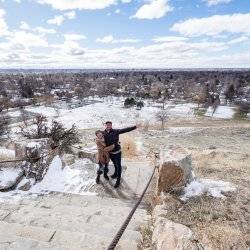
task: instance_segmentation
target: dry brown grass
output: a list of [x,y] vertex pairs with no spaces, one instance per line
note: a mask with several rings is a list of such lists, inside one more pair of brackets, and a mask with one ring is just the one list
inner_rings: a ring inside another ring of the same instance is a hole
[[122,150],[123,157],[130,158],[132,158],[138,156],[137,147],[134,139],[130,136],[126,134],[122,135],[121,134],[120,138]]
[[250,217],[250,187],[250,150],[249,135],[250,137],[249,123],[236,123],[232,121],[210,121],[195,123],[187,121],[184,123],[170,121],[168,125],[180,126],[205,127],[200,133],[198,129],[192,134],[178,134],[170,135],[166,138],[158,136],[155,138],[149,136],[145,142],[148,145],[153,145],[157,147],[173,145],[178,145],[187,149],[192,155],[195,175],[199,178],[206,178],[227,181],[235,185],[238,191],[226,194],[226,199],[218,199],[204,195],[200,197],[192,198],[184,202],[179,200],[176,196],[168,194],[165,198],[166,212],[166,218],[185,225],[193,231],[195,239],[208,249],[219,249],[223,250],[232,249],[250,249],[249,225]]

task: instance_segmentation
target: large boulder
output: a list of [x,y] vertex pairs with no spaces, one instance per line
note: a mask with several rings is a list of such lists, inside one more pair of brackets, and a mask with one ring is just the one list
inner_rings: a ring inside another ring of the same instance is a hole
[[177,148],[178,149],[173,149],[169,151],[161,152],[160,157],[160,166],[159,170],[157,186],[157,190],[158,194],[163,191],[168,192],[174,189],[181,189],[185,187],[185,185],[189,183],[194,179],[191,155],[185,151],[181,149]]
[[193,239],[193,235],[191,230],[187,227],[181,224],[175,223],[167,219],[159,216],[155,222],[152,237],[152,241],[153,249],[158,250],[166,250],[170,249],[181,250],[193,250],[198,249],[192,241]]

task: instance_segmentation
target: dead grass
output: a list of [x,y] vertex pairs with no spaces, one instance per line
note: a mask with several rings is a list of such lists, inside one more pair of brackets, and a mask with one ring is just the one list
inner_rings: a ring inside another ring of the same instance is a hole
[[130,136],[126,134],[122,135],[121,134],[120,138],[122,150],[123,157],[130,158],[132,158],[138,156],[137,147],[134,139]]
[[[148,137],[146,143],[155,147],[159,147],[164,143],[164,145],[179,145],[189,150],[192,155],[194,170],[196,177],[227,181],[234,184],[238,188],[236,192],[225,194],[227,199],[218,199],[204,195],[200,197],[192,198],[185,202],[178,200],[178,197],[169,194],[165,196],[166,218],[185,225],[189,227],[193,232],[196,240],[209,249],[219,249],[223,250],[232,249],[250,249],[249,223],[250,219],[250,192],[249,188],[250,184],[250,163],[249,138],[250,134],[248,129],[249,123],[235,123],[235,121],[225,121],[221,120],[213,122],[211,121],[201,122],[198,124],[192,124],[192,122],[181,123],[176,121],[176,126],[182,126],[205,127],[212,126],[199,133],[198,129],[195,133],[186,135],[180,134],[176,134],[167,138],[156,138]],[[207,149],[211,146],[212,149]]]

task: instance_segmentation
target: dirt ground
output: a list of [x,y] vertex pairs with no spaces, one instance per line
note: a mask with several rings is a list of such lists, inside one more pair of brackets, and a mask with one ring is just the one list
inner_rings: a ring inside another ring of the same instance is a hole
[[191,153],[193,161],[194,171],[197,178],[206,178],[214,180],[221,180],[229,182],[233,184],[237,187],[237,191],[225,194],[225,199],[211,197],[204,195],[200,197],[192,198],[185,202],[180,201],[174,194],[167,194],[165,202],[167,210],[166,217],[169,219],[187,226],[194,232],[195,239],[201,247],[208,247],[205,249],[250,249],[249,227],[250,211],[250,150],[250,121],[218,120],[205,119],[185,120],[173,120],[168,123],[165,131],[160,131],[150,130],[143,133],[143,146],[147,148],[169,149],[167,148],[181,147],[186,149]]

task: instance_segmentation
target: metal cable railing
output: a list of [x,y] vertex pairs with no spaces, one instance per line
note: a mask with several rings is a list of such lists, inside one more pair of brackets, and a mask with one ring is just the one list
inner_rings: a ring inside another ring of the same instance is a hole
[[[136,210],[139,206],[150,184],[152,180],[154,175],[157,168],[157,165],[156,162],[151,176],[143,192],[137,202],[133,208],[130,212],[129,214],[120,228],[110,244],[107,249],[108,250],[114,250],[119,241],[126,229],[134,214]],[[155,154],[155,159],[158,158],[158,154]]]

